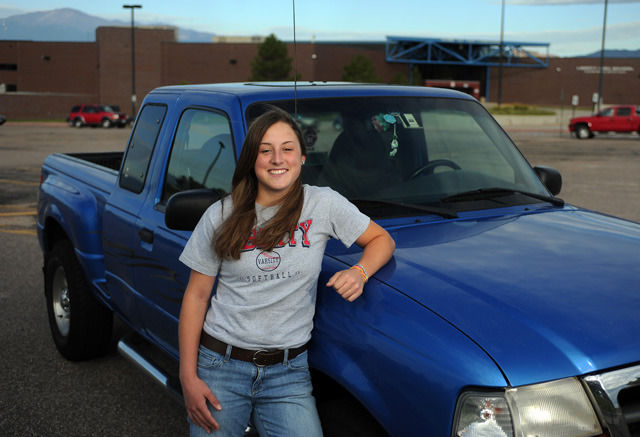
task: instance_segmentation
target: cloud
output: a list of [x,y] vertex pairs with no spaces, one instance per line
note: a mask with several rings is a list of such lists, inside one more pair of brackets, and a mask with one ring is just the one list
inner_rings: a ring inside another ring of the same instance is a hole
[[27,11],[11,6],[5,5],[0,4],[0,18],[4,18],[15,15],[23,14],[27,12]]
[[[579,29],[567,30],[552,30],[537,32],[507,33],[504,39],[511,40],[524,41],[551,42],[550,54],[565,56],[573,56],[587,54],[601,49],[602,37],[602,26],[593,26]],[[606,30],[605,47],[609,49],[621,49],[636,50],[640,48],[640,35],[637,31],[640,26],[640,21],[608,25]],[[636,35],[634,38],[629,35]]]

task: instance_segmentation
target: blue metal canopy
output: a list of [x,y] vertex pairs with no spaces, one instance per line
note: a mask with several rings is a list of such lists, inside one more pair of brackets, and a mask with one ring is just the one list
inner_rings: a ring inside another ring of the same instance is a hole
[[[419,64],[459,65],[492,67],[500,65],[501,42],[495,41],[451,40],[427,38],[403,37],[387,36],[385,50],[387,62]],[[502,41],[502,66],[509,67],[547,68],[549,61],[549,43]],[[543,60],[541,54],[533,51],[532,48],[544,48],[546,52]]]

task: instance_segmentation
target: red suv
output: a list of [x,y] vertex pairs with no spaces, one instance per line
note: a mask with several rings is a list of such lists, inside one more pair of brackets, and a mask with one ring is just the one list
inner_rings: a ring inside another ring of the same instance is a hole
[[114,126],[125,127],[130,121],[127,114],[120,112],[119,107],[114,105],[82,104],[73,107],[67,120],[70,126],[77,127],[81,127],[86,125],[95,126],[101,126],[107,128]]

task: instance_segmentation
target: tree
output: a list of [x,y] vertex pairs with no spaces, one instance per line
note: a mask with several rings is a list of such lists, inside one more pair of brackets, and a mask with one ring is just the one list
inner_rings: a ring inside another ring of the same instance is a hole
[[349,64],[345,65],[341,80],[353,82],[366,82],[364,83],[380,82],[380,80],[375,73],[374,65],[370,59],[360,54],[354,56]]
[[258,53],[251,63],[252,74],[250,80],[255,81],[267,81],[290,80],[291,62],[293,59],[287,56],[287,47],[285,43],[277,39],[275,35],[271,33],[258,48]]

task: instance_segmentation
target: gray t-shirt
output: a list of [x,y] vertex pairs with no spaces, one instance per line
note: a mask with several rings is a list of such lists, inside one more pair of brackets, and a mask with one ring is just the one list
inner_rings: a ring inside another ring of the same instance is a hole
[[[338,238],[348,247],[367,229],[370,220],[345,198],[329,188],[304,185],[304,202],[298,227],[292,234],[292,238],[269,253],[256,248],[254,242],[255,232],[274,216],[278,207],[265,208],[256,204],[257,224],[248,239],[239,260],[224,260],[220,268],[217,290],[205,319],[204,330],[210,335],[233,346],[250,349],[275,349],[292,348],[305,344],[311,337],[318,279],[325,247],[329,238]],[[220,263],[212,244],[215,230],[220,226],[223,220],[220,202],[215,202],[204,214],[186,245],[179,259],[190,268],[206,275],[217,276]],[[224,202],[224,219],[228,216],[232,207],[232,200],[228,196]]]

